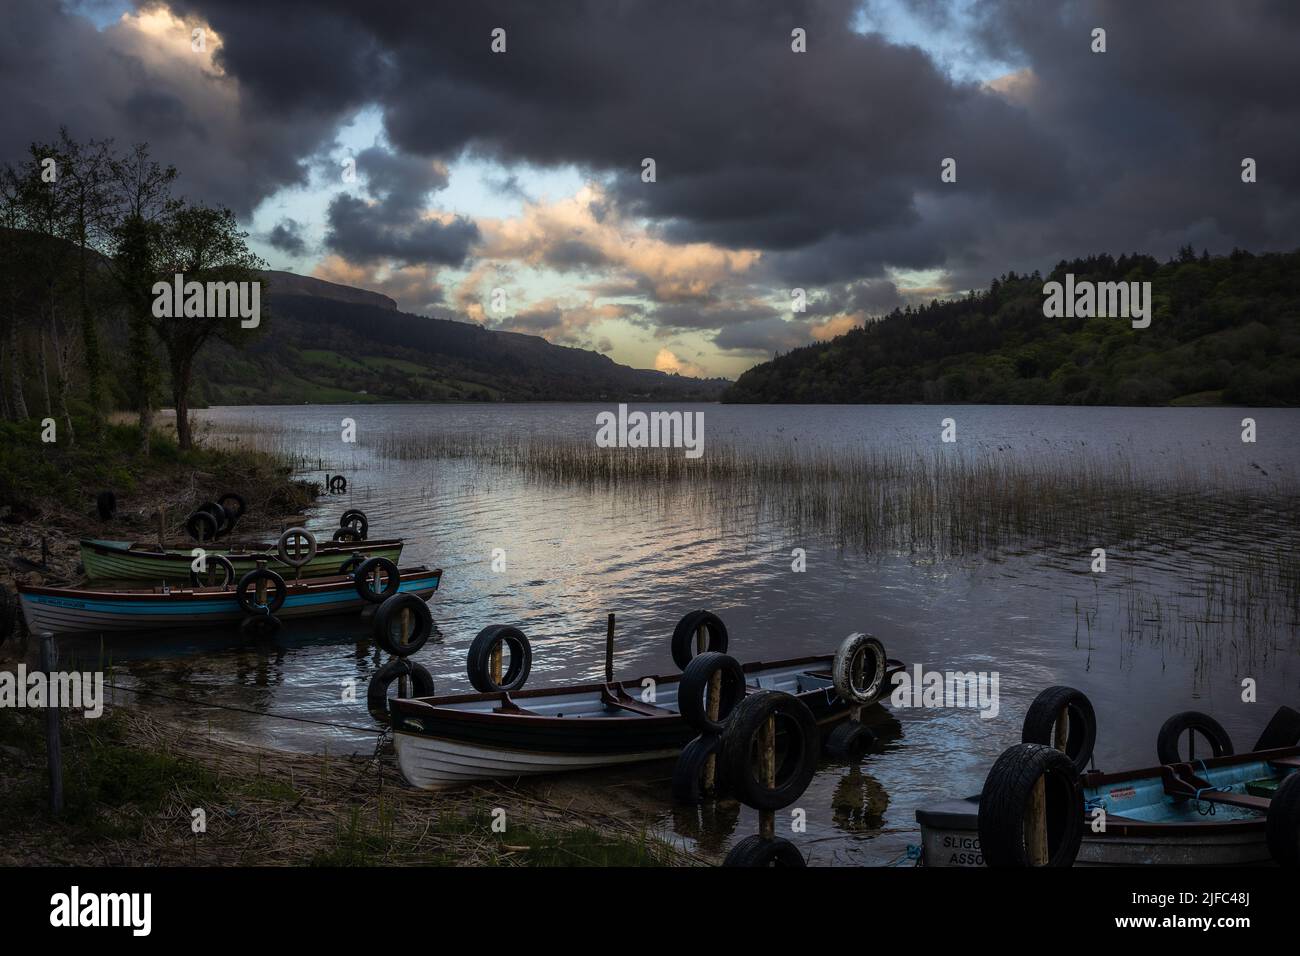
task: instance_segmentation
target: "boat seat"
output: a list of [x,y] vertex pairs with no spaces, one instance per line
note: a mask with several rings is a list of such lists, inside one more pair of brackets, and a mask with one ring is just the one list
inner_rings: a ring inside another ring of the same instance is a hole
[[499,706],[494,709],[494,713],[504,713],[524,715],[537,715],[536,712],[520,707],[511,699],[508,692],[502,691],[500,695],[501,698]]
[[1269,799],[1251,795],[1215,789],[1209,782],[1197,776],[1191,764],[1167,765],[1161,768],[1164,791],[1171,796],[1181,799],[1190,799],[1238,807],[1267,813],[1270,803]]
[[1270,799],[1246,794],[1217,791],[1203,791],[1195,799],[1211,803],[1216,803],[1267,812],[1270,805]]
[[677,716],[675,712],[646,703],[629,695],[621,685],[613,685],[607,684],[602,688],[601,697],[602,703],[646,716]]

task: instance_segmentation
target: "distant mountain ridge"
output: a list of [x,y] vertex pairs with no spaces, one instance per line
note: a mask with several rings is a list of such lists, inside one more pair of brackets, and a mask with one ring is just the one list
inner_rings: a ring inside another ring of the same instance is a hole
[[620,365],[598,352],[553,344],[538,336],[490,329],[458,319],[403,313],[392,299],[381,294],[287,272],[267,272],[263,300],[268,334],[242,350],[217,341],[206,348],[196,364],[195,399],[211,404],[266,404],[316,402],[419,401],[573,401],[618,400],[715,401],[729,382],[721,379],[698,379]]

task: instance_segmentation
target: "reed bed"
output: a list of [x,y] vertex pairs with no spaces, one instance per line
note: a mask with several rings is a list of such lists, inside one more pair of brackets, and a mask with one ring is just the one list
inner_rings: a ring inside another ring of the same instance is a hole
[[[948,556],[983,553],[1006,548],[1118,547],[1122,545],[1194,547],[1240,533],[1246,546],[1271,528],[1290,537],[1300,525],[1300,496],[1295,488],[1211,485],[1176,471],[1177,478],[1141,468],[1129,459],[1076,457],[1067,459],[1023,458],[1007,453],[923,453],[894,450],[846,450],[788,444],[744,448],[713,442],[701,459],[687,459],[680,449],[605,449],[584,441],[486,437],[474,434],[433,432],[425,434],[379,435],[367,443],[380,457],[398,460],[459,459],[511,470],[542,483],[676,494],[684,489],[736,508],[767,509],[791,525],[829,532],[840,545],[875,552],[900,549]],[[1293,562],[1283,583],[1294,590],[1298,576]]]

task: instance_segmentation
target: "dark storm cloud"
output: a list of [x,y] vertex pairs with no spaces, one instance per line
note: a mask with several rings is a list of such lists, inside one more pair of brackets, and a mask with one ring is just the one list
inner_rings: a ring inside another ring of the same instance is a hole
[[470,220],[458,215],[446,222],[408,217],[399,222],[390,217],[382,204],[371,204],[354,196],[342,194],[333,199],[328,207],[326,245],[355,263],[370,264],[389,259],[404,264],[460,265],[466,260],[470,248],[479,238],[479,228]]
[[[52,136],[60,121],[79,134],[151,139],[158,155],[182,169],[185,191],[247,211],[271,191],[303,179],[305,163],[362,104],[378,104],[390,146],[365,179],[370,197],[340,196],[330,208],[331,248],[366,261],[389,254],[405,262],[461,262],[476,240],[471,222],[420,220],[439,163],[469,153],[512,164],[574,165],[605,179],[613,209],[649,220],[660,237],[764,250],[762,265],[745,281],[811,288],[884,278],[888,268],[948,270],[957,289],[980,284],[1008,269],[1027,270],[1092,251],[1170,253],[1185,241],[1209,247],[1292,248],[1300,234],[1300,110],[1295,91],[1300,4],[1269,0],[1167,2],[978,0],[973,19],[936,0],[909,3],[924,21],[960,29],[966,44],[1025,72],[999,90],[955,80],[922,50],[853,31],[859,8],[849,0],[659,0],[456,3],[434,7],[402,1],[179,0],[172,8],[208,22],[224,41],[215,58],[227,77],[200,80],[155,67],[147,51],[111,41],[53,0],[10,0],[0,41],[1,122],[12,144]],[[559,246],[557,268],[599,265],[582,245]],[[958,162],[958,183],[941,184],[939,162],[950,155]],[[1240,160],[1259,160],[1260,183],[1240,183]],[[1108,53],[1088,51],[1094,26],[1108,30]],[[807,30],[808,53],[790,52],[790,29]],[[506,28],[508,53],[490,52],[490,32]],[[656,159],[658,182],[640,182],[643,157]]]
[[[425,7],[404,3],[318,3],[278,39],[281,47],[273,58],[222,53],[224,66],[257,91],[318,106],[325,92],[277,81],[298,57],[311,64],[340,36],[354,31],[358,48],[383,50],[369,87],[383,109],[387,137],[399,152],[449,159],[467,150],[507,163],[574,164],[608,176],[612,195],[628,212],[661,222],[665,238],[780,252],[819,248],[805,281],[830,281],[879,271],[902,232],[911,264],[934,265],[948,250],[941,221],[921,219],[916,197],[941,193],[938,164],[944,156],[959,156],[965,189],[1009,214],[1049,210],[1071,192],[1063,177],[1065,146],[1043,135],[1019,108],[973,86],[955,84],[919,50],[852,32],[856,5],[846,0],[725,0],[716,3],[650,2],[612,4],[591,0],[546,4],[492,2],[439,6],[436,30]],[[207,17],[235,52],[246,42],[263,48],[265,24],[229,0],[187,0],[187,5]],[[810,53],[794,54],[789,33],[796,25],[808,31]],[[507,53],[492,54],[489,34],[498,25],[507,30]],[[658,182],[641,183],[641,159],[657,161]],[[780,274],[797,272],[802,260],[777,257],[771,261]]]
[[267,242],[273,247],[292,256],[300,256],[306,252],[306,243],[301,234],[301,224],[290,218],[284,218],[278,222],[266,236]]
[[738,305],[711,303],[703,304],[674,303],[658,305],[653,311],[645,313],[636,323],[665,332],[675,331],[720,329],[766,319],[777,315],[776,311],[769,306],[760,304],[746,304]]
[[812,335],[806,322],[787,320],[775,315],[722,329],[713,338],[714,343],[720,350],[749,354],[758,357],[768,357],[772,352],[784,351],[811,342]]
[[[287,185],[305,183],[306,159],[331,139],[350,98],[337,88],[313,102],[305,89],[292,89],[293,96],[283,98],[274,114],[241,93],[245,85],[198,69],[185,31],[152,36],[129,24],[113,23],[100,32],[71,5],[52,0],[5,0],[0,41],[0,160],[13,161],[29,141],[52,141],[63,124],[75,139],[113,138],[120,149],[138,141],[149,141],[154,157],[179,169],[178,193],[229,206],[243,216],[263,197]],[[260,3],[255,8],[264,33],[270,35],[267,16],[277,15]],[[310,82],[332,85],[328,74]],[[358,87],[351,94],[359,98],[365,92]],[[271,69],[270,56],[260,69]]]
[[431,193],[447,186],[447,168],[428,159],[395,153],[382,147],[370,147],[355,156],[357,173],[369,200],[345,193],[334,196],[327,209],[326,247],[357,263],[371,264],[390,259],[405,265],[461,265],[480,236],[476,223],[460,215],[444,221],[423,217]]

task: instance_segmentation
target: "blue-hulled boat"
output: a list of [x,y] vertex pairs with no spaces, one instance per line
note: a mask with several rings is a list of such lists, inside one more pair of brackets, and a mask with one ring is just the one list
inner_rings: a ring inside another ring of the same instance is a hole
[[[239,624],[247,615],[234,586],[134,589],[99,589],[19,585],[18,590],[27,627],[32,632],[62,633],[140,630]],[[367,606],[352,575],[335,576],[285,582],[284,603],[274,611],[276,618],[297,618],[353,613]],[[400,592],[412,593],[427,601],[439,587],[442,570],[419,567],[400,571]]]
[[[1300,747],[1286,747],[1115,773],[1092,772],[1081,775],[1086,822],[1075,866],[1115,866],[1149,864],[1185,866],[1231,866],[1273,863],[1266,831],[1270,800],[1284,779],[1300,770]],[[922,864],[929,866],[983,866],[978,829],[979,796],[940,802],[918,810],[916,816],[922,832]],[[1103,831],[1093,828],[1098,809],[1105,811]]]

